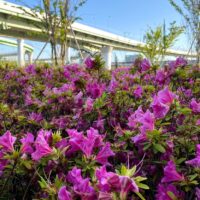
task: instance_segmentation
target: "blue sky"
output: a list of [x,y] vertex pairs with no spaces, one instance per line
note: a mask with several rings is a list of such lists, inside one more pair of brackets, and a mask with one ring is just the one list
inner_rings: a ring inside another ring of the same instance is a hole
[[[149,26],[153,28],[164,23],[164,19],[167,26],[171,22],[176,21],[179,26],[185,24],[182,18],[174,9],[169,3],[168,0],[87,0],[86,4],[83,5],[77,12],[78,17],[82,18],[79,22],[117,34],[140,41],[143,41],[143,37],[146,30],[147,30]],[[189,46],[189,42],[187,42],[187,35],[182,35],[176,43],[174,49],[182,50],[186,50]],[[40,43],[26,42],[32,45],[36,48],[35,54],[37,54],[40,48],[42,48]],[[37,4],[41,0],[35,0],[31,1],[23,0],[28,4]],[[119,52],[117,54],[122,57],[123,53]],[[46,49],[45,55],[49,55]],[[180,3],[180,0],[176,0],[176,2]],[[10,2],[15,2],[14,0],[10,0]]]

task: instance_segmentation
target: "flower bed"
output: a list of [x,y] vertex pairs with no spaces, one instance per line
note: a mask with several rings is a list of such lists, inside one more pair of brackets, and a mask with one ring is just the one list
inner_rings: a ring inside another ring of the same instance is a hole
[[163,67],[151,66],[148,60],[137,60],[132,67],[119,68],[110,72],[104,70],[100,57],[93,59],[88,58],[82,66],[74,64],[59,68],[29,66],[24,69],[15,69],[1,68],[0,81],[0,176],[0,196],[5,199],[51,199],[68,200],[72,199],[93,200],[104,200],[155,199],[159,200],[192,199],[200,199],[200,69],[196,66],[189,66],[184,58],[179,58]]

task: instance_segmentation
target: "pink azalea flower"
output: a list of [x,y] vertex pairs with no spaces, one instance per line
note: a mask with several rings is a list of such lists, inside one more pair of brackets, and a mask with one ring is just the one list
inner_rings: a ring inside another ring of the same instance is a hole
[[141,71],[146,71],[150,69],[151,65],[150,61],[149,60],[145,58],[145,60],[144,58],[141,62],[140,68],[141,66]]
[[87,68],[90,69],[94,68],[95,63],[93,59],[89,57],[87,57],[84,62]]
[[174,196],[181,200],[182,199],[184,199],[184,195],[183,192],[178,191],[176,187],[174,185],[170,184],[159,184],[158,187],[156,196],[156,200],[172,200],[170,196],[169,197],[169,192],[173,193]]
[[1,150],[0,152],[0,177],[3,173],[3,171],[7,164],[8,164],[8,160],[4,159],[4,154]]
[[22,142],[21,151],[22,153],[26,153],[30,154],[33,153],[33,147],[31,146],[34,141],[34,137],[31,133],[27,133],[25,137],[20,140],[21,144]]
[[16,137],[12,136],[10,131],[7,131],[3,134],[5,135],[0,136],[0,145],[4,151],[12,152],[14,151],[14,147],[13,146],[16,140]]
[[126,199],[128,194],[128,192],[132,191],[133,192],[139,192],[139,189],[134,180],[127,176],[120,176],[120,181],[121,187],[120,196],[122,199]]
[[96,193],[94,189],[90,184],[89,179],[83,179],[83,180],[73,187],[75,193],[79,195],[81,198],[81,200],[92,200],[97,199],[97,197]]
[[105,192],[110,192],[111,190],[120,191],[120,180],[118,175],[112,172],[107,172],[106,167],[105,165],[103,166],[98,169],[96,169],[95,175],[98,181],[98,189],[99,187],[100,191]]
[[140,127],[141,133],[143,133],[147,131],[147,130],[150,131],[154,130],[155,126],[155,118],[153,114],[154,113],[151,113],[148,109],[139,120],[140,120],[139,122],[143,125]]
[[[93,151],[94,148],[102,146],[103,142],[102,143],[103,138],[100,134],[99,136],[98,130],[97,130],[93,128],[89,128],[91,129],[87,130],[87,137],[84,137],[83,134],[76,133],[74,132],[76,134],[71,134],[70,139],[69,141],[71,145],[76,147],[77,150],[81,150],[88,158],[92,155]],[[69,132],[68,133],[69,135]]]
[[164,84],[167,78],[167,73],[162,69],[158,69],[160,70],[157,70],[155,79],[157,83],[162,84]]
[[26,67],[25,66],[25,71],[27,74],[36,75],[35,65],[32,64],[30,65]]
[[100,117],[95,121],[93,123],[93,127],[103,132],[105,128],[104,127],[105,119],[101,119],[101,117]]
[[159,91],[157,95],[158,96],[154,96],[153,101],[151,105],[151,106],[153,109],[153,110],[155,117],[159,119],[165,117],[169,110],[170,106],[173,102],[176,96],[175,94],[170,91],[169,90],[167,86],[166,88],[163,88],[165,89]]
[[192,98],[194,99],[191,100],[190,107],[194,113],[199,113],[200,111],[200,101],[199,103],[195,100],[197,99]]
[[178,57],[175,62],[175,67],[178,67],[187,65],[187,60],[186,59],[182,57]]
[[186,164],[191,165],[194,167],[196,167],[200,168],[200,144],[198,144],[196,148],[196,158],[192,159],[193,160],[186,161]]
[[31,114],[30,112],[28,119],[36,122],[39,123],[43,120],[43,118],[41,113],[36,113],[32,112]]
[[176,167],[173,161],[171,160],[169,161],[168,162],[164,169],[164,176],[161,181],[163,183],[168,183],[176,181],[180,181],[184,180],[184,177],[181,175],[176,171]]
[[196,200],[200,200],[200,188],[196,187]]
[[138,98],[141,98],[143,93],[143,90],[141,86],[138,86],[134,91],[134,96]]
[[196,126],[197,124],[199,127],[200,123],[200,119],[199,118],[196,122]]
[[88,83],[86,89],[88,95],[89,95],[94,99],[101,97],[105,89],[105,85],[104,84],[100,84],[96,82],[92,83]]
[[145,133],[142,133],[138,134],[130,139],[132,140],[134,144],[138,144],[146,141],[147,139],[147,137]]
[[62,186],[59,190],[58,195],[58,199],[61,200],[72,200],[72,198],[70,192],[67,191],[66,186]]
[[83,179],[81,174],[81,170],[76,167],[72,167],[74,168],[70,171],[69,171],[67,176],[67,180],[74,185],[79,184]]
[[78,93],[74,98],[74,103],[79,107],[81,107],[83,103],[83,95],[82,91]]
[[99,193],[98,200],[113,200],[113,197],[111,193],[104,192],[100,191]]
[[153,111],[155,118],[160,119],[165,117],[168,112],[170,108],[169,106],[160,102],[157,96],[155,96],[151,105],[151,106],[153,109]]
[[96,194],[94,188],[90,186],[90,183],[88,178],[84,179],[83,178],[81,174],[81,170],[75,167],[70,171],[68,172],[67,179],[70,183],[72,183],[74,187],[73,188],[75,193],[81,196],[81,199],[86,200],[92,200],[96,198]]
[[86,112],[91,112],[93,108],[93,106],[94,100],[92,98],[88,97],[86,100],[85,105]]
[[175,99],[176,95],[169,90],[168,87],[163,88],[165,89],[159,91],[157,95],[158,98],[161,103],[169,105],[172,104],[174,99]]
[[43,157],[45,157],[51,154],[53,151],[50,147],[46,139],[45,138],[44,132],[39,132],[39,133],[35,141],[35,147],[36,151],[31,154],[32,155],[32,159],[36,161],[40,160]]
[[111,150],[110,145],[110,143],[107,142],[103,148],[102,146],[102,148],[99,152],[95,158],[95,160],[103,165],[109,164],[108,163],[108,159],[110,156],[114,156],[116,154]]
[[136,128],[137,123],[141,120],[140,119],[144,114],[144,113],[141,106],[128,118],[128,126],[131,128]]

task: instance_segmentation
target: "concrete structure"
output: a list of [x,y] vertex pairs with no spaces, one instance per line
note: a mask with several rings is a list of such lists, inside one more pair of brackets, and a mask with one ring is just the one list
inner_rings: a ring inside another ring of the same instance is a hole
[[[141,52],[145,44],[144,43],[133,40],[98,29],[78,23],[73,23],[71,27],[69,27],[69,35],[68,33],[69,44],[73,43],[76,48],[78,42],[79,46],[83,48],[92,49],[96,51],[102,51],[103,57],[105,58],[106,64],[109,70],[111,67],[111,60],[112,50],[119,50],[128,51]],[[27,39],[41,41],[47,41],[48,34],[46,34],[44,28],[42,24],[43,16],[38,13],[33,18],[31,10],[25,7],[21,8],[21,6],[4,1],[0,1],[0,35],[4,35],[23,39]],[[187,52],[168,49],[166,53],[168,55],[178,56],[197,57],[193,54],[188,55]]]
[[10,56],[14,56],[17,55],[18,57],[18,62],[19,66],[24,66],[25,64],[25,55],[29,56],[28,57],[28,62],[31,63],[32,63],[32,56],[34,48],[29,45],[25,44],[23,39],[18,39],[17,41],[2,37],[0,37],[0,44],[3,45],[14,47],[17,47],[17,52],[15,53],[10,53],[12,54],[6,53],[8,54],[3,53],[5,54],[0,54],[0,57]]

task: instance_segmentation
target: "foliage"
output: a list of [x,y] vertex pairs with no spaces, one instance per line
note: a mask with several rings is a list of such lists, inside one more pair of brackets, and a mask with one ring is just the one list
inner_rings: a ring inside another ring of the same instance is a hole
[[178,58],[162,68],[151,66],[147,60],[139,60],[131,67],[118,68],[112,71],[106,71],[103,67],[103,61],[97,56],[93,58],[89,58],[81,65],[75,64],[54,68],[30,65],[25,68],[1,67],[0,82],[0,177],[0,199],[53,199],[66,200],[75,199],[89,200],[104,199],[113,200],[150,199],[164,200],[181,199],[199,199],[200,165],[200,72],[199,67],[190,65],[182,58]]
[[147,31],[144,37],[145,45],[143,52],[146,57],[153,63],[155,63],[163,59],[165,54],[166,54],[166,50],[172,46],[178,37],[183,31],[183,27],[177,27],[174,21],[173,23],[171,23],[169,28],[169,32],[167,35],[164,31],[162,26],[159,26],[154,30],[151,28]]
[[[68,42],[69,38],[68,37],[71,31],[71,25],[76,19],[77,21],[76,13],[75,13],[79,7],[84,5],[83,4],[87,1],[85,0],[79,0],[74,3],[74,1],[72,0],[42,0],[42,5],[40,6],[41,5],[36,6],[29,11],[29,10],[25,9],[22,7],[20,7],[25,13],[33,17],[41,19],[41,23],[36,22],[34,26],[41,28],[41,29],[47,36],[47,42],[49,42],[51,46],[51,49],[52,61],[56,61],[55,62],[56,67],[58,64],[63,65],[66,63],[66,51],[69,46]],[[60,49],[57,48],[60,46]]]
[[181,0],[182,5],[180,5],[176,2],[173,0],[169,0],[170,3],[182,17],[184,17],[185,20],[188,28],[192,34],[193,42],[192,40],[191,49],[194,43],[196,47],[197,57],[197,63],[199,63],[200,61],[200,0]]

